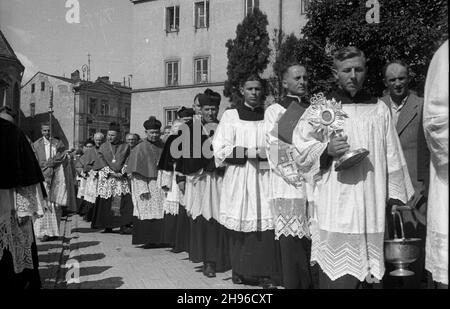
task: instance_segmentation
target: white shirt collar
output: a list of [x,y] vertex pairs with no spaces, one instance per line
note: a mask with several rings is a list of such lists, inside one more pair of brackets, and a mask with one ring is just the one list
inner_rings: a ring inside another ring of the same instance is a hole
[[399,112],[400,112],[400,111],[404,106],[409,96],[409,94],[401,101],[400,105],[398,105],[393,101],[391,96],[389,96],[391,105],[391,107],[394,111]]
[[298,102],[301,102],[301,97],[295,95],[289,94],[285,95],[288,97],[294,98],[298,100]]
[[249,108],[253,111],[258,107],[253,107],[246,102],[244,102],[244,105]]

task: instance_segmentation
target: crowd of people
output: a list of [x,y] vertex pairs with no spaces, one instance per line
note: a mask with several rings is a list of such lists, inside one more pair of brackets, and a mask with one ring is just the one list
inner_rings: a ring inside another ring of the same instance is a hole
[[[264,109],[264,81],[254,73],[241,82],[242,101],[224,112],[219,122],[220,94],[208,89],[194,97],[192,108],[180,108],[172,125],[163,129],[161,122],[152,116],[143,123],[146,137],[128,133],[122,141],[120,125],[112,122],[106,136],[99,132],[84,143],[83,151],[76,156],[70,155],[59,140],[51,138],[49,124],[42,124],[43,137],[31,145],[23,133],[9,120],[1,118],[1,157],[14,163],[9,168],[12,176],[1,184],[0,266],[18,286],[39,286],[35,237],[41,237],[43,241],[59,236],[59,222],[63,206],[78,204],[76,211],[96,229],[109,233],[132,234],[132,243],[145,249],[168,247],[175,253],[186,252],[193,263],[203,263],[202,272],[208,278],[231,269],[233,284],[254,284],[270,290],[281,286],[288,289],[379,288],[448,288],[448,40],[437,52],[430,66],[425,89],[425,101],[408,88],[409,78],[408,64],[398,60],[387,63],[382,72],[388,94],[381,98],[372,97],[363,89],[367,67],[364,53],[356,47],[341,48],[334,54],[333,73],[337,82],[336,90],[324,95],[308,93],[308,68],[300,63],[287,64],[283,72],[284,98]],[[402,237],[420,238],[418,259],[409,266],[415,275],[404,277],[389,276],[394,267],[384,259],[384,242],[398,234],[398,222],[391,216],[398,211],[402,218]],[[350,151],[362,148],[367,152],[356,164],[341,169],[340,159]],[[77,204],[73,183],[77,178]]]

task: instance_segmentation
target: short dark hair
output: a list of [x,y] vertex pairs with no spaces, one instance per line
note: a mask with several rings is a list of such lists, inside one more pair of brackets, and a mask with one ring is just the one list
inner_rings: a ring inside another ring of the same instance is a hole
[[408,77],[410,72],[409,70],[409,66],[402,60],[400,59],[397,59],[390,61],[383,66],[382,71],[382,75],[384,79],[386,75],[386,72],[389,66],[393,64],[397,64],[402,66],[406,68]]
[[348,46],[340,49],[335,52],[333,56],[333,67],[336,68],[336,63],[339,62],[349,59],[357,57],[359,57],[363,58],[365,64],[366,62],[366,58],[364,52],[354,46]]
[[10,106],[7,105],[5,106],[0,107],[0,113],[4,113],[9,115],[10,116],[14,119],[16,119],[17,113],[15,111],[14,112]]
[[285,79],[287,73],[288,73],[290,68],[295,66],[299,66],[304,68],[307,69],[306,65],[297,61],[292,61],[294,62],[290,62],[284,65],[282,69],[281,74],[282,79]]
[[251,74],[250,74],[245,78],[241,81],[241,87],[243,87],[244,86],[246,82],[251,81],[257,81],[261,83],[261,85],[264,85],[264,80],[257,74],[253,73]]

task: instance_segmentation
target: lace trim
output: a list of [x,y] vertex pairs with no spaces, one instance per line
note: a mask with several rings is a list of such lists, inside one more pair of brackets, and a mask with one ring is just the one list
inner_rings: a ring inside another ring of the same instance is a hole
[[158,184],[161,188],[165,187],[170,191],[172,188],[172,181],[175,173],[162,170],[161,169],[158,173]]
[[13,239],[11,229],[11,225],[8,217],[1,218],[0,216],[0,260],[2,259],[4,250],[5,249],[11,248],[13,244]]
[[433,279],[434,281],[443,283],[448,285],[448,235],[432,231],[427,237],[426,259],[426,263],[425,268],[432,273]]
[[317,142],[310,146],[309,150],[295,156],[294,159],[296,161],[299,172],[306,181],[311,184],[315,182],[320,175],[320,158],[327,146],[327,144]]
[[272,201],[273,209],[275,217],[275,239],[279,239],[280,236],[292,236],[301,238],[304,237],[311,238],[309,227],[309,221],[307,209],[308,205],[304,199],[285,199],[279,198]]
[[30,186],[28,187],[21,187],[16,189],[16,210],[20,216],[32,216],[38,212],[38,202],[36,192],[36,186]]
[[164,200],[164,206],[163,204],[164,213],[174,215],[178,215],[179,211],[179,202],[173,201]]
[[412,197],[414,193],[414,189],[410,180],[406,165],[400,169],[402,170],[398,170],[391,172],[389,172],[388,177],[388,197],[399,200],[406,204]]
[[250,232],[259,231],[274,230],[274,220],[271,218],[267,219],[251,220],[244,220],[227,217],[226,215],[220,214],[220,223],[228,229],[243,232]]
[[324,231],[319,229],[317,233],[313,233],[312,242],[311,262],[317,262],[331,280],[335,280],[347,274],[351,275],[363,282],[368,275],[373,275],[376,279],[381,280],[385,271],[384,266],[384,253],[383,249],[384,239],[384,233],[364,234],[347,234]]
[[11,216],[11,227],[12,233],[13,243],[10,250],[12,254],[15,273],[21,273],[25,269],[34,269],[33,264],[31,247],[33,240],[32,220],[30,219],[27,223],[20,227],[15,217],[16,216]]
[[130,193],[130,188],[129,184],[128,179],[124,177],[122,178],[109,177],[108,175],[114,172],[107,166],[99,171],[98,186],[98,196],[104,199],[108,199],[111,197],[116,196],[125,195]]
[[152,180],[148,181],[143,177],[137,175],[133,175],[131,181],[132,191],[132,195],[134,207],[133,214],[135,216],[140,220],[161,219],[164,217],[163,204],[163,193],[157,184],[157,180]]

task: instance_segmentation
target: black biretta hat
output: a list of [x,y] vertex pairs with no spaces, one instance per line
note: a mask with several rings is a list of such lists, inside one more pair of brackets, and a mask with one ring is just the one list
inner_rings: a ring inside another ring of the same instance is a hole
[[219,106],[220,104],[221,98],[220,94],[208,88],[209,89],[206,89],[204,93],[199,95],[198,97],[199,105],[202,106],[207,106],[205,105],[214,106]]
[[160,130],[162,125],[160,121],[155,118],[157,117],[151,116],[150,116],[148,120],[144,122],[144,124],[143,125],[146,130]]

